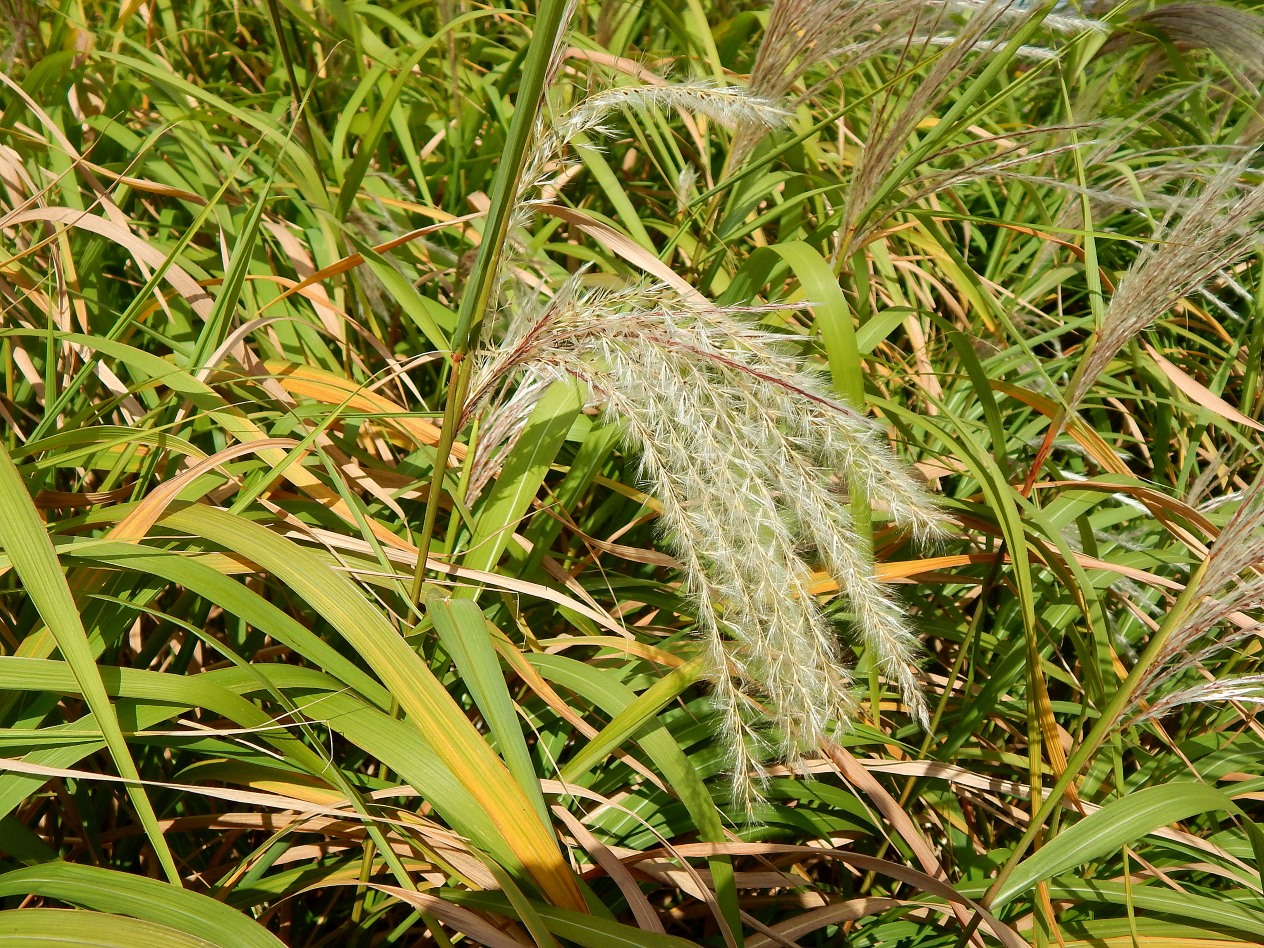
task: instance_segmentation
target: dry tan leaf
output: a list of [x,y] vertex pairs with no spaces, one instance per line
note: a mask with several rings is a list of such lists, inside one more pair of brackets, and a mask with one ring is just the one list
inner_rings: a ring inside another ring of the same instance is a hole
[[[140,264],[158,269],[166,263],[166,255],[120,224],[97,215],[67,207],[42,207],[19,211],[5,218],[5,225],[10,227],[29,222],[55,223],[88,231],[115,242],[133,255]],[[172,263],[166,267],[164,278],[181,295],[201,319],[209,318],[213,302],[206,290],[179,265]]]
[[554,204],[535,205],[538,211],[563,220],[578,228],[614,254],[670,287],[686,299],[703,304],[709,303],[700,293],[654,255],[628,237],[608,225],[589,216],[580,211]]
[[1148,343],[1143,343],[1144,348],[1167,378],[1174,384],[1179,391],[1192,401],[1225,419],[1264,432],[1264,425],[1246,415],[1211,391],[1164,357]]

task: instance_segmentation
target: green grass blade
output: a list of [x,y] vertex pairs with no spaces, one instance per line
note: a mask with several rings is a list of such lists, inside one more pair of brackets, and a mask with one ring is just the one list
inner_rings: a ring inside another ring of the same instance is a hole
[[68,944],[85,948],[220,948],[222,942],[154,923],[118,915],[47,908],[29,908],[0,912],[0,945],[11,945],[15,948],[65,948]]
[[522,731],[488,630],[486,617],[473,600],[446,598],[435,589],[424,598],[428,615],[486,721],[511,772],[533,804],[542,823],[550,823],[548,811]]
[[57,862],[13,871],[0,875],[0,897],[32,895],[54,899],[101,913],[123,915],[157,924],[189,935],[205,937],[213,933],[216,941],[246,948],[279,948],[282,942],[248,917],[209,897],[180,889],[144,877],[97,868]]
[[462,565],[469,569],[490,570],[495,566],[536,496],[582,405],[580,391],[573,385],[558,383],[548,389],[529,417],[525,429],[479,507],[469,544],[469,550],[462,559]]
[[1062,832],[1017,866],[997,893],[993,904],[999,906],[1038,883],[1080,866],[1141,838],[1151,831],[1202,813],[1220,811],[1240,814],[1240,808],[1223,792],[1203,784],[1185,782],[1171,785],[1146,787],[1113,801]]
[[561,777],[564,782],[575,782],[654,719],[663,708],[678,697],[683,690],[696,682],[704,670],[704,661],[698,657],[672,670],[616,714],[601,732],[591,740],[563,767]]

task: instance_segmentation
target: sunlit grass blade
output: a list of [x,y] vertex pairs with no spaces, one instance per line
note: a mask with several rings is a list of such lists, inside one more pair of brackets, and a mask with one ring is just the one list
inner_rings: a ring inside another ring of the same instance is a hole
[[465,788],[483,805],[491,824],[487,830],[502,837],[540,888],[559,903],[583,907],[568,866],[561,859],[550,829],[535,813],[525,793],[452,700],[426,664],[406,644],[401,636],[344,576],[326,567],[309,552],[264,528],[213,509],[190,507],[169,512],[163,523],[210,540],[251,559],[294,590],[300,590],[305,600],[334,626],[391,691],[410,720]]

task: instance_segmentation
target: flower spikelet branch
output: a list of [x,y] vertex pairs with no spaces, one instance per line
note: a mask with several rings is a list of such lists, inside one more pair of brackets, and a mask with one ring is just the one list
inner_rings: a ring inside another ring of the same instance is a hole
[[[1239,507],[1210,548],[1198,587],[1201,595],[1168,636],[1147,673],[1140,679],[1133,695],[1134,706],[1143,699],[1149,701],[1215,655],[1258,636],[1261,630],[1260,610],[1264,608],[1264,478],[1260,479],[1241,496]],[[1160,697],[1142,718],[1157,716],[1161,711],[1188,701],[1238,700],[1234,687],[1250,685],[1258,694],[1260,682],[1231,678],[1219,680],[1211,690],[1201,686]]]

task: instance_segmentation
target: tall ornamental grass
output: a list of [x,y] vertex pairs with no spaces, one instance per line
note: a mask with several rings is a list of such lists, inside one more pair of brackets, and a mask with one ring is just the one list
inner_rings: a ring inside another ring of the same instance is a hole
[[28,945],[933,946],[1236,946],[1264,941],[1259,815],[1264,594],[1262,17],[1252,4],[789,0],[664,4],[562,2],[55,4],[10,0],[0,15],[0,942]]

